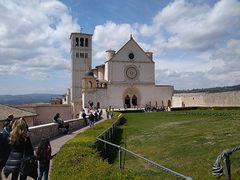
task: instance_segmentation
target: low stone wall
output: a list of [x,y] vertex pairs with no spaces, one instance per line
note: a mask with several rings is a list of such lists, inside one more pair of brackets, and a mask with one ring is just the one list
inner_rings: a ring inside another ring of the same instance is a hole
[[239,107],[240,105],[240,91],[229,91],[229,92],[209,93],[184,93],[174,94],[174,96],[172,98],[172,107],[218,107],[228,107],[230,106],[235,107]]
[[[50,123],[46,124],[35,126],[29,128],[30,134],[30,138],[32,143],[34,144],[38,144],[43,137],[48,138],[50,139],[58,136],[62,134],[61,133],[58,128],[58,124],[54,123]],[[80,129],[80,128],[85,126],[85,123],[83,119],[73,119],[72,120],[68,120],[64,121],[64,122],[69,124],[69,128],[70,132],[72,130]]]

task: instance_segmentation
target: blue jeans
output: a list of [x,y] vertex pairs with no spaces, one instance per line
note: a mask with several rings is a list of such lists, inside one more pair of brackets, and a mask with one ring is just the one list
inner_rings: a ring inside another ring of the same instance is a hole
[[49,169],[50,161],[45,163],[38,162],[38,176],[37,180],[41,180],[43,176],[44,180],[48,180]]

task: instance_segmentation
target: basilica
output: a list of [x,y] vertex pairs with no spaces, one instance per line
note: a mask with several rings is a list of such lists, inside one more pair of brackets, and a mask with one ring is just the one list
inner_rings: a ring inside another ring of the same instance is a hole
[[78,114],[82,108],[90,107],[107,108],[110,106],[114,108],[140,108],[149,105],[158,107],[159,106],[171,106],[174,87],[170,85],[155,85],[155,64],[153,58],[153,53],[144,51],[132,37],[117,51],[110,49],[106,51],[106,58],[104,63],[92,68],[92,34],[80,33],[71,33],[70,37],[71,43],[71,87],[66,94],[65,101],[66,104],[71,104],[73,108],[73,113]]

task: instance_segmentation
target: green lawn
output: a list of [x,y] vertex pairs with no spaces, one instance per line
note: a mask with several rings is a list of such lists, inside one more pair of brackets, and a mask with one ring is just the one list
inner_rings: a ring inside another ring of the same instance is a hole
[[[127,121],[121,128],[123,128],[123,134],[122,145],[131,150],[162,165],[170,168],[182,174],[193,177],[193,179],[216,179],[211,174],[212,167],[218,155],[225,149],[234,147],[240,145],[240,110],[190,110],[186,111],[182,111],[153,113],[135,113],[123,114]],[[125,168],[133,170],[137,174],[146,179],[175,179],[175,177],[162,172],[162,171],[139,160],[126,153],[125,162]],[[232,166],[232,175],[233,179],[240,179],[240,152],[236,152],[231,156]]]

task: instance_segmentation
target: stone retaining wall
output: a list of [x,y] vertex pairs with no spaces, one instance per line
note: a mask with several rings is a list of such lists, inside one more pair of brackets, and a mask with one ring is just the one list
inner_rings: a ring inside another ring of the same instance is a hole
[[[35,126],[29,128],[30,134],[30,138],[32,143],[34,144],[38,144],[40,141],[42,137],[46,137],[50,139],[54,138],[55,137],[59,136],[62,134],[59,130],[58,128],[58,124],[54,123],[49,123],[47,124],[46,124]],[[83,119],[73,119],[72,120],[68,120],[64,121],[64,122],[69,124],[69,128],[70,132],[72,130],[80,129],[80,128],[85,126],[85,123]]]

